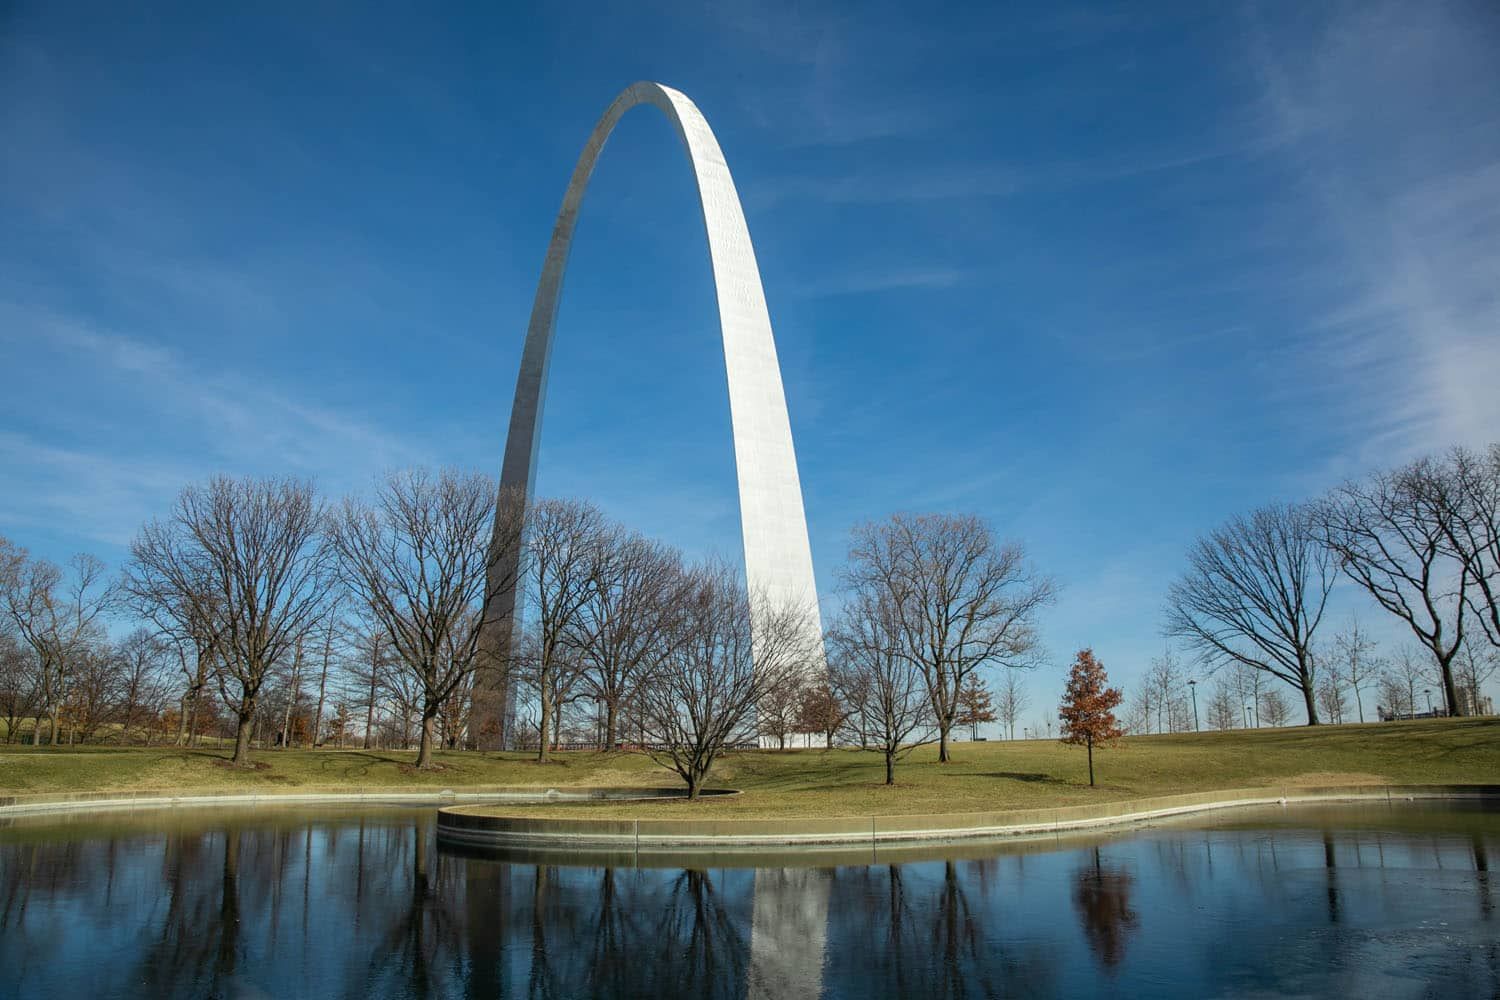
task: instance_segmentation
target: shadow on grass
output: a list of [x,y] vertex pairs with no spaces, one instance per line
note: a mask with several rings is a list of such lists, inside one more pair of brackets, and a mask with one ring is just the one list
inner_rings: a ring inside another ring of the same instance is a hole
[[1059,785],[1068,784],[1067,780],[1052,775],[1036,772],[973,772],[964,776],[975,777],[1005,779],[1029,783],[1054,784]]

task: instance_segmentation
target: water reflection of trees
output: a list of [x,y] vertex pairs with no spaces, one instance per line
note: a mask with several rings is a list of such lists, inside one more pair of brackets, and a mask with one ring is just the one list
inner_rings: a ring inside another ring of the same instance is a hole
[[[1224,912],[1257,913],[1280,900],[1298,926],[1361,926],[1392,905],[1400,884],[1364,871],[1380,858],[1380,833],[1365,845],[1337,833],[1280,835],[1281,872],[1270,868],[1274,845],[1265,834],[1214,841],[1212,868],[1207,863],[1208,837],[1165,846],[1143,841],[1093,852],[818,869],[668,870],[518,864],[438,850],[428,813],[323,821],[299,819],[169,827],[166,834],[0,843],[0,967],[7,968],[4,989],[51,985],[54,995],[118,992],[121,983],[143,995],[488,996],[747,996],[827,985],[845,995],[963,996],[1055,993],[1088,975],[1114,976],[1122,989],[1149,966],[1136,909],[1158,914],[1162,898],[1183,899],[1174,877],[1188,871],[1193,892],[1225,891]],[[1475,898],[1465,913],[1478,927],[1493,917],[1489,832],[1445,837],[1441,865],[1473,872],[1463,883]],[[1477,984],[1500,978],[1500,949],[1490,947],[1447,973],[1451,982]],[[1433,861],[1425,839],[1392,837],[1384,849],[1394,871]],[[1068,961],[1084,941],[1097,962]],[[1082,926],[1082,939],[1052,927]],[[130,956],[126,961],[97,962],[101,954]]]
[[1124,868],[1107,867],[1103,864],[1099,847],[1092,850],[1092,863],[1085,866],[1077,873],[1073,899],[1081,917],[1085,935],[1094,954],[1106,969],[1113,970],[1122,962],[1128,937],[1138,924],[1138,916],[1129,903],[1133,878]]
[[[847,995],[938,997],[1028,995],[1055,993],[1056,964],[1049,945],[1037,937],[1002,936],[1007,900],[997,893],[992,898],[985,887],[994,867],[988,863],[971,873],[960,862],[945,862],[838,869],[831,881],[827,979]],[[981,888],[977,902],[971,889]]]

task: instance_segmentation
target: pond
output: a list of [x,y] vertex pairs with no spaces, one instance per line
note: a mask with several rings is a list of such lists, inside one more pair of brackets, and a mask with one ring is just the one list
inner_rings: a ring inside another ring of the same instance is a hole
[[0,994],[21,997],[773,997],[1178,995],[1488,996],[1500,991],[1500,928],[1489,858],[1500,855],[1500,806],[1456,804],[1242,810],[1090,840],[1002,845],[865,857],[690,859],[643,866],[452,851],[437,844],[432,810],[222,812],[191,810],[20,820],[0,828]]

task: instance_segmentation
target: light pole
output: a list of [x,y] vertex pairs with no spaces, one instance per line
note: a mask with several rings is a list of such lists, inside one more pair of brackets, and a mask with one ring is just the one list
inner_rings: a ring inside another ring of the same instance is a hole
[[1250,707],[1249,703],[1245,703],[1243,706],[1245,721],[1245,728],[1251,728],[1250,713]]
[[1423,689],[1426,696],[1428,707],[1428,714],[1431,715],[1433,710],[1432,708],[1431,689]]
[[1189,679],[1188,682],[1192,696],[1194,716],[1194,726],[1195,732],[1200,731],[1199,722],[1198,708],[1196,700],[1196,679]]

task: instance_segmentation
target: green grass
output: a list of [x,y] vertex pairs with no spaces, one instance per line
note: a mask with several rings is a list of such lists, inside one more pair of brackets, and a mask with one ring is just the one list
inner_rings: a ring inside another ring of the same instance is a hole
[[[733,753],[721,758],[710,784],[742,789],[743,795],[707,801],[519,807],[534,815],[744,818],[948,813],[1102,802],[1173,793],[1282,784],[1423,783],[1500,783],[1500,719],[1488,718],[1134,737],[1095,751],[1100,787],[1088,788],[1084,750],[1042,740],[957,744],[954,763],[938,765],[934,747],[921,748],[898,767],[896,787],[883,786],[883,761],[877,753],[852,750]],[[245,772],[225,767],[228,751],[97,747],[35,748],[0,746],[0,794],[90,791],[282,791],[409,787],[457,789],[507,785],[676,785],[675,776],[639,754],[562,753],[553,764],[538,765],[522,754],[439,752],[440,772],[416,772],[412,753],[385,751],[259,751],[254,757],[264,768]]]

